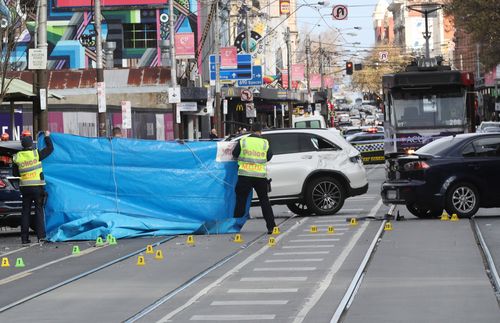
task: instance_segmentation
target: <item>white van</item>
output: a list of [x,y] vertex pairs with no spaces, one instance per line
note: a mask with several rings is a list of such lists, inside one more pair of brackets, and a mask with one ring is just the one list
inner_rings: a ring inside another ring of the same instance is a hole
[[314,115],[294,117],[293,118],[293,128],[327,128],[326,123],[324,117],[318,114]]

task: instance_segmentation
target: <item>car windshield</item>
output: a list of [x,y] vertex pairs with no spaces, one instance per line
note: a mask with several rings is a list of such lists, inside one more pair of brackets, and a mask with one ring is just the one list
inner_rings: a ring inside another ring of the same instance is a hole
[[310,121],[303,121],[295,122],[295,128],[321,128],[321,122],[318,120],[312,120]]
[[500,128],[500,122],[482,122],[479,127],[480,130],[485,130],[486,128],[497,127],[495,128]]
[[457,141],[456,137],[452,136],[448,136],[446,137],[437,139],[425,145],[416,151],[417,154],[434,155],[438,155],[444,150],[450,146],[456,139]]
[[395,125],[399,128],[417,128],[422,127],[429,128],[450,127],[463,126],[465,122],[465,93],[459,92],[451,92],[430,94],[426,92],[400,92],[396,91],[392,93],[393,107],[392,112]]

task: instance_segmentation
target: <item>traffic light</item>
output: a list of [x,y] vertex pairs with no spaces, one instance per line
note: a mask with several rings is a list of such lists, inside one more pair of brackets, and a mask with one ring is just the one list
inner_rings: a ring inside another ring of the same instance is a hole
[[346,62],[346,74],[348,75],[352,75],[353,73],[353,63],[351,62]]

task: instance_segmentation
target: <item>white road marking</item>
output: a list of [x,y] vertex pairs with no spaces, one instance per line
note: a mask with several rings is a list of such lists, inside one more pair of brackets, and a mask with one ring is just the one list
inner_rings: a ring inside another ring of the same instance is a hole
[[247,315],[195,315],[190,318],[191,321],[240,321],[244,320],[248,321],[249,320],[253,321],[262,320],[274,320],[275,316],[276,315],[256,315],[251,314]]
[[[346,220],[344,219],[336,219],[334,220],[317,220],[313,221],[314,223],[346,223]],[[333,225],[335,224],[331,224]]]
[[335,246],[334,244],[329,244],[325,245],[304,245],[286,246],[282,246],[282,249],[293,249],[310,248],[331,248]]
[[253,272],[254,271],[312,271],[316,270],[316,267],[257,267],[259,268],[254,268]]
[[297,236],[302,237],[309,237],[326,236],[335,236],[344,235],[344,232],[338,233],[334,232],[336,233],[319,233],[301,234]]
[[377,196],[379,195],[362,195],[364,196],[359,196],[353,197],[349,199],[350,201],[359,200],[373,200],[379,197]]
[[290,262],[320,262],[324,260],[324,258],[308,258],[306,259],[276,259],[266,260],[265,263],[273,263]]
[[24,246],[14,250],[4,253],[0,253],[0,256],[3,257],[7,256],[11,254],[16,253],[22,250],[24,250],[30,247],[35,245],[39,245],[38,242],[37,244],[33,244],[28,246]]
[[335,238],[329,239],[323,239],[319,238],[321,239],[301,239],[291,240],[288,242],[301,242],[299,243],[306,242],[329,242],[338,241],[340,240]]
[[[334,276],[341,267],[348,256],[370,223],[364,222],[360,227],[358,231],[354,234],[349,242],[345,248],[338,257],[332,266],[330,270],[324,279],[316,286],[315,291],[311,297],[307,298],[308,300],[304,306],[299,312],[296,316],[293,323],[300,323],[304,321],[307,315],[311,309],[315,306],[329,286],[331,285]],[[380,208],[382,204],[381,198],[378,202],[371,210],[368,216],[374,216]]]
[[209,305],[214,306],[231,306],[250,305],[286,305],[288,302],[288,300],[240,300],[238,301],[214,301]]
[[[343,228],[339,228],[336,226],[334,226],[334,230],[337,231],[347,231],[350,229],[347,227]],[[302,231],[306,232],[310,232],[310,229],[305,229]]]
[[[350,223],[349,223],[343,222],[345,223],[341,223],[333,225],[333,226],[335,227],[339,226],[343,227],[350,226]],[[318,224],[320,225],[316,225],[316,227],[327,227],[332,226],[332,225],[326,224]]]
[[253,282],[265,282],[284,281],[306,281],[308,277],[304,276],[300,277],[245,277],[240,279],[240,281]]
[[293,293],[298,292],[298,288],[261,288],[259,289],[230,289],[226,292],[229,293],[260,293]]
[[309,251],[306,251],[302,252],[279,252],[273,253],[273,256],[290,255],[310,255],[327,254],[331,252],[329,251],[315,251],[307,252]]
[[[173,311],[167,314],[157,322],[166,323],[174,316],[193,304],[203,296],[207,294],[211,289],[218,286],[226,279],[234,274],[253,261],[258,257],[266,252],[270,248],[267,244],[260,249],[256,252],[252,254],[243,261],[238,264],[207,286],[201,290],[195,295],[192,297],[185,303]],[[299,227],[308,219],[304,218],[296,223],[289,229],[283,233],[279,235],[276,239],[278,241],[282,239]]]
[[[342,209],[338,212],[346,213],[350,213],[359,212],[365,210],[362,208],[355,208],[351,209]],[[337,217],[346,217],[345,215],[341,215],[336,214],[336,215],[333,216]],[[349,201],[351,199],[350,197]]]

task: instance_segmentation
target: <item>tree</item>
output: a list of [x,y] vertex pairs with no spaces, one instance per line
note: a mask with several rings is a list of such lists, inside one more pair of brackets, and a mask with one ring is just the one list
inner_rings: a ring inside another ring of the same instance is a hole
[[[351,84],[354,90],[378,94],[382,86],[382,75],[398,72],[404,70],[411,60],[411,57],[402,55],[402,49],[391,45],[379,45],[373,49],[367,58],[362,63],[363,67],[362,70],[354,71]],[[381,61],[380,58],[381,53],[385,54],[387,51],[387,61]]]
[[36,0],[0,0],[0,34],[1,38],[0,45],[0,105],[5,98],[9,86],[12,79],[8,78],[7,76],[9,72],[16,68],[18,61],[12,61],[16,59],[13,55],[22,32],[26,30],[25,22],[28,12],[33,13],[36,7]]
[[481,44],[482,50],[481,61],[487,68],[491,68],[500,63],[500,1],[496,0],[446,0],[445,11],[453,16],[456,28],[461,28],[471,35],[474,41]]

